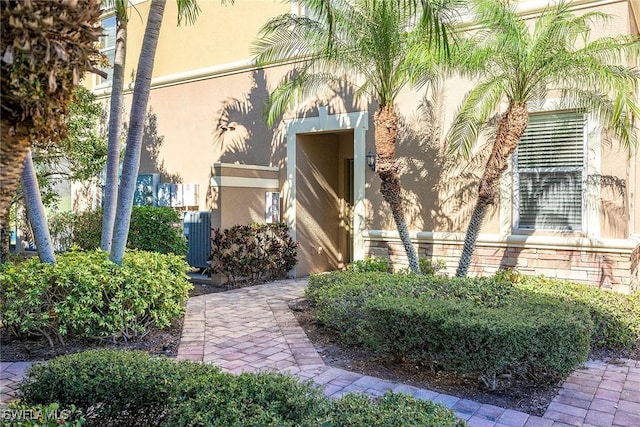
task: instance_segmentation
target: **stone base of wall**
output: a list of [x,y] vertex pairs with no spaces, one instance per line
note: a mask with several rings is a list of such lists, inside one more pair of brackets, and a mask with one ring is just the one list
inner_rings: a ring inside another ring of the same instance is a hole
[[[601,247],[544,248],[524,245],[512,245],[507,242],[478,242],[469,272],[473,276],[489,276],[502,269],[513,268],[527,275],[539,275],[585,283],[623,293],[632,293],[638,291],[639,283],[640,244],[633,249],[609,249]],[[420,257],[436,260],[441,259],[445,261],[448,275],[455,274],[462,248],[462,241],[447,242],[430,239],[416,239],[416,248]],[[408,267],[404,248],[398,239],[367,239],[365,249],[367,256],[383,257],[391,260],[395,270]]]

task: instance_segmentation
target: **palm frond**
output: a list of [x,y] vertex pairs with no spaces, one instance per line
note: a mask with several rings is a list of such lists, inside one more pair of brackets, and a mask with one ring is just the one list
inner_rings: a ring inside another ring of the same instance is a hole
[[493,78],[479,84],[467,94],[454,120],[447,137],[449,153],[462,152],[466,157],[470,156],[473,147],[477,141],[483,127],[489,120],[492,114],[496,111],[497,107],[504,96],[505,91],[504,86],[509,79],[505,76],[494,76]]
[[[349,80],[356,88],[354,93],[358,96],[372,96],[382,105],[392,105],[401,89],[413,79],[417,80],[416,69],[432,74],[424,78],[433,79],[433,70],[424,64],[412,68],[406,60],[407,54],[413,46],[420,45],[422,49],[429,49],[425,43],[429,31],[435,31],[433,25],[438,24],[438,31],[447,31],[447,8],[460,0],[417,1],[359,0],[301,0],[300,5],[308,11],[307,17],[285,14],[272,19],[263,26],[258,39],[253,43],[252,51],[259,66],[293,60],[300,61],[300,75],[283,79],[274,93],[267,115],[271,121],[289,107],[304,98],[302,90],[316,90],[322,84],[335,84],[338,77],[327,78],[332,74]],[[422,13],[431,13],[432,17],[424,17]]]
[[187,24],[192,25],[196,22],[198,17],[201,10],[196,0],[177,0],[178,12],[178,25],[182,25],[183,20],[186,20]]

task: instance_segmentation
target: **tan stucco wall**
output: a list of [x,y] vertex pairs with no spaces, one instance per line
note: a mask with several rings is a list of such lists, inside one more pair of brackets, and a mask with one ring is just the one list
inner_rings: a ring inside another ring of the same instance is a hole
[[[276,0],[247,0],[233,4],[223,5],[221,1],[212,0],[198,1],[201,11],[196,22],[190,26],[185,19],[179,27],[177,21],[177,1],[167,1],[164,14],[153,73],[154,78],[168,76],[245,60],[251,57],[250,48],[266,18],[290,11],[290,4]],[[129,8],[129,15],[125,77],[125,84],[132,83],[141,47],[150,4],[149,0]],[[86,83],[91,86],[89,79]]]
[[[216,162],[239,163],[278,167],[283,198],[286,190],[286,146],[282,122],[271,129],[264,124],[261,110],[264,100],[290,65],[261,70],[220,74],[185,83],[171,82],[152,88],[150,100],[149,117],[140,173],[161,172],[164,181],[200,184],[200,209],[235,209],[236,198],[210,188],[211,165]],[[434,95],[423,91],[404,90],[398,99],[397,108],[403,119],[397,149],[402,175],[403,194],[409,227],[413,231],[464,232],[474,201],[486,151],[479,143],[472,161],[446,155],[444,138],[464,95],[472,86],[472,82],[455,77],[447,80],[443,92]],[[175,4],[168,2],[154,75],[157,78],[248,58],[248,45],[259,25],[268,16],[286,11],[289,6],[271,0],[240,2],[224,8],[214,1],[201,2],[202,11],[197,26],[176,28],[175,23]],[[600,237],[624,239],[631,233],[640,233],[640,211],[637,200],[640,185],[639,156],[629,159],[616,142],[602,138],[600,173],[625,187],[622,196],[604,184],[601,190]],[[395,230],[388,208],[379,193],[379,178],[366,168],[365,228],[373,230]],[[343,95],[327,93],[322,102],[329,106],[329,114],[368,110],[370,128],[366,135],[366,152],[374,149],[373,115],[378,105],[368,100],[354,100],[351,92],[344,90]],[[345,245],[345,232],[339,227],[329,233],[327,250],[316,266],[318,244],[301,249],[301,259],[313,260],[303,267],[309,271],[328,265],[335,269]],[[341,155],[325,165],[327,154],[302,136],[303,154],[317,158],[322,168],[334,167],[336,176],[341,177],[345,152],[353,148],[351,136],[334,134],[312,137],[330,139],[329,145],[340,150]],[[626,1],[598,7],[601,11],[615,15],[613,21],[594,30],[593,36],[613,35],[624,29],[637,32]],[[127,77],[134,67],[142,35],[142,23],[136,13],[130,22]],[[501,233],[501,222],[513,223],[513,211],[499,213],[497,206],[489,214],[480,233],[496,236]],[[263,216],[258,191],[241,195],[257,202],[247,204],[244,217],[228,216],[230,222],[251,222]],[[340,221],[336,209],[344,184],[339,177],[327,186],[338,195],[326,202],[332,207],[332,228]],[[287,112],[284,118],[318,115],[317,102],[309,102],[296,113]],[[305,187],[298,183],[298,196],[314,190],[314,186]],[[145,20],[148,1],[136,6]],[[299,238],[315,239],[310,226]],[[222,130],[231,123],[235,123],[235,129]],[[131,94],[127,93],[126,104],[130,103]],[[220,224],[227,221],[221,213]]]

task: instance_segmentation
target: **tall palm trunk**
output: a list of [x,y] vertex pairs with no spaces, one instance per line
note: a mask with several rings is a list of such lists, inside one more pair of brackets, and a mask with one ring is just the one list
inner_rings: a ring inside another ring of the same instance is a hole
[[528,124],[528,115],[526,103],[516,103],[512,102],[499,121],[491,154],[487,162],[479,187],[478,198],[468,226],[462,253],[456,273],[460,277],[466,276],[469,268],[479,232],[489,206],[495,203],[498,193],[497,189],[500,177],[507,167],[509,158],[514,152]]
[[0,262],[6,261],[8,254],[8,241],[10,232],[9,223],[9,210],[14,196],[17,190],[24,163],[24,160],[31,142],[29,135],[29,130],[23,125],[13,126],[4,120],[0,120],[0,230]]
[[406,253],[411,271],[416,274],[420,274],[418,259],[410,238],[404,216],[404,212],[400,196],[401,186],[395,156],[395,148],[399,118],[392,106],[386,105],[380,107],[374,116],[376,156],[376,170],[381,180],[381,193],[384,199],[390,206],[395,223]]
[[123,168],[119,192],[110,259],[117,264],[121,264],[125,251],[128,235],[133,202],[139,168],[145,117],[149,96],[151,80],[155,56],[166,0],[152,0],[138,63],[138,68],[135,82]]
[[117,206],[118,190],[118,171],[120,154],[121,120],[121,112],[123,97],[124,77],[127,31],[127,21],[126,17],[117,17],[117,25],[112,87],[110,103],[106,179],[103,197],[103,216],[101,240],[101,249],[108,252],[111,248]]
[[43,204],[38,183],[35,169],[30,149],[27,149],[27,153],[24,160],[24,167],[22,173],[22,187],[27,215],[32,230],[40,261],[44,263],[55,264],[56,260]]

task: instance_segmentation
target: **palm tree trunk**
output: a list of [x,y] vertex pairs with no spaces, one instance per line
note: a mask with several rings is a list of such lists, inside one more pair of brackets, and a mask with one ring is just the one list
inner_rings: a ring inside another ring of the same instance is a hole
[[117,264],[121,264],[125,251],[128,235],[133,202],[139,168],[145,117],[148,101],[155,56],[166,0],[152,0],[150,7],[147,24],[144,35],[135,82],[123,168],[119,192],[110,259]]
[[103,217],[101,237],[101,249],[108,252],[111,248],[117,205],[119,177],[118,172],[120,154],[121,120],[121,111],[123,98],[124,76],[127,32],[127,22],[126,17],[117,17],[117,27],[115,49],[115,55],[111,93],[109,118],[108,147],[106,177],[103,199]]
[[517,103],[511,102],[507,110],[500,119],[496,133],[491,154],[487,162],[479,187],[478,197],[467,231],[460,261],[455,275],[461,277],[466,276],[470,266],[473,253],[479,232],[489,206],[495,203],[498,193],[497,188],[500,178],[508,165],[508,160],[514,152],[528,124],[528,113],[525,103]]
[[400,196],[401,186],[395,156],[395,148],[399,118],[392,106],[381,106],[374,115],[376,158],[376,170],[381,180],[381,186],[380,190],[384,200],[389,204],[400,237],[406,253],[411,271],[416,274],[420,274],[418,259],[415,249],[410,239]]
[[[4,120],[0,120],[0,228],[0,237],[3,243],[1,248],[6,248],[4,243],[10,234],[9,219],[9,210],[13,199],[17,190],[23,167],[24,161],[27,151],[31,144],[28,130],[25,126],[20,124],[15,126]],[[3,249],[0,253],[0,262],[6,260],[8,254]]]
[[22,175],[22,187],[27,215],[33,233],[38,255],[41,262],[51,264],[55,264],[56,260],[44,208],[42,201],[36,174],[31,154],[31,150],[28,149],[25,157]]

